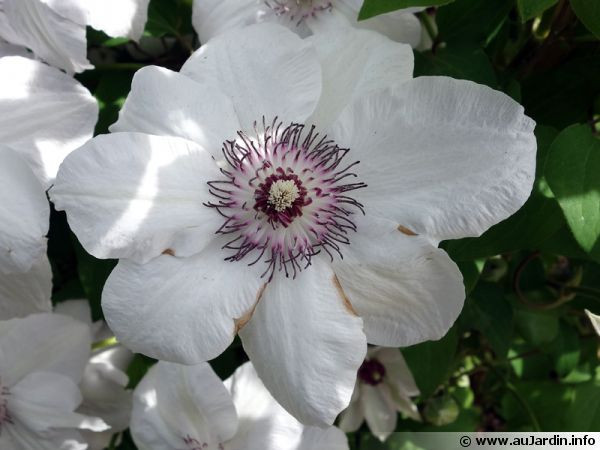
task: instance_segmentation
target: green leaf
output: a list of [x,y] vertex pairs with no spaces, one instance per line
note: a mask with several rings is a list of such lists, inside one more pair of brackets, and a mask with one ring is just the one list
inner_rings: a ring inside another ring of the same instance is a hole
[[436,17],[440,40],[451,43],[460,42],[469,42],[473,44],[484,45],[494,37],[507,17],[514,4],[513,0],[487,0],[483,1],[463,0],[457,0],[453,3],[438,10]]
[[358,21],[363,20],[382,14],[411,7],[417,7],[440,6],[453,2],[455,0],[365,0],[361,8],[358,17]]
[[557,66],[547,70],[540,71],[521,81],[523,99],[522,103],[528,115],[535,119],[539,123],[543,123],[561,129],[577,122],[585,122],[588,118],[588,114],[593,108],[595,98],[600,94],[600,58],[593,54],[580,54],[575,58],[562,62]]
[[555,339],[559,332],[559,321],[557,316],[548,312],[534,311],[523,308],[516,308],[515,313],[515,317],[517,328],[522,336],[529,342],[535,346],[543,345],[547,344]]
[[[557,411],[565,411],[572,404],[572,387],[541,380],[514,383],[520,397],[528,406],[540,424],[543,431],[558,431],[563,429],[563,414],[557,414]],[[502,416],[507,420],[510,431],[533,431],[530,417],[520,401],[515,396],[513,392],[507,391],[502,400]]]
[[[522,380],[527,380],[544,379],[548,377],[555,368],[554,362],[550,356],[542,352],[536,347],[528,343],[523,342],[513,346],[508,353],[508,358],[510,358],[510,365],[515,375]],[[526,355],[520,358],[519,355]]]
[[586,27],[600,39],[600,3],[596,0],[571,0],[571,6],[577,16]]
[[423,397],[426,398],[433,394],[439,385],[445,381],[451,372],[458,343],[458,333],[455,325],[443,338],[437,341],[429,341],[402,349],[402,352],[412,372]]
[[551,146],[545,167],[545,176],[549,186],[560,204],[570,228],[581,247],[596,259],[600,257],[600,140],[593,135],[591,129],[585,125],[574,125],[562,131]]
[[192,12],[191,3],[186,1],[176,0],[151,0],[148,9],[148,17],[145,30],[146,35],[157,37],[161,37],[165,35],[183,35],[193,32],[191,21]]
[[474,261],[461,261],[456,263],[462,273],[466,294],[468,295],[476,286],[480,276],[480,271]]
[[576,368],[579,362],[581,352],[580,347],[579,336],[575,329],[569,326],[565,323],[561,322],[559,332],[556,338],[546,349],[554,359],[555,365],[555,369],[559,376],[563,377],[567,375]]
[[517,6],[522,22],[525,22],[542,14],[546,10],[556,4],[559,0],[517,0]]
[[470,322],[472,327],[480,332],[486,337],[495,353],[499,357],[503,357],[507,354],[513,332],[513,311],[511,306],[505,297],[502,288],[494,283],[480,282],[470,296],[466,303],[464,312],[466,321]]
[[[588,432],[600,429],[600,384],[597,380],[575,385],[561,384],[537,380],[517,383],[516,387],[536,416],[540,423],[543,431],[555,431]],[[515,400],[511,394],[507,393],[502,402],[502,414],[508,421],[511,430],[521,430],[528,424],[529,420],[520,404]]]
[[429,52],[415,52],[415,76],[430,75],[443,75],[455,78],[468,80],[487,85],[493,88],[497,88],[498,84],[494,70],[486,54],[482,49],[469,45],[464,45],[461,44],[438,49],[435,53]]
[[569,409],[564,415],[566,421],[565,428],[567,430],[579,432],[592,431],[597,431],[600,427],[600,382],[595,382],[583,383],[579,385],[575,391],[574,400]]

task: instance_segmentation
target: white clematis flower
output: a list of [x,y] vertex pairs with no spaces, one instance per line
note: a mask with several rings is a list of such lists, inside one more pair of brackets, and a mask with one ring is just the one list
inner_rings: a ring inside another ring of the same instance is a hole
[[0,273],[36,271],[34,264],[48,264],[39,261],[46,250],[46,237],[50,212],[45,190],[52,182],[60,164],[66,155],[92,137],[98,114],[98,108],[95,100],[88,91],[75,80],[56,69],[39,62],[19,56],[0,57],[0,160],[0,264]]
[[380,34],[351,28],[303,40],[282,26],[263,24],[226,33],[208,42],[186,62],[180,73],[152,66],[138,71],[113,133],[97,137],[65,159],[50,195],[58,209],[65,210],[71,227],[89,253],[101,258],[122,258],[108,280],[102,297],[106,320],[120,341],[130,349],[163,360],[192,364],[215,358],[229,346],[237,332],[262,381],[279,403],[301,422],[311,425],[330,424],[350,400],[358,370],[366,353],[366,342],[397,348],[444,336],[463,306],[464,294],[461,273],[445,252],[433,246],[438,240],[477,235],[515,212],[529,196],[535,171],[534,123],[510,97],[474,83],[441,77],[412,78],[412,52],[408,46],[391,42]]
[[[35,278],[39,268],[35,264],[50,264],[44,260],[46,247],[46,235],[48,230],[50,209],[44,189],[24,159],[12,149],[0,144],[0,273],[4,286],[2,296],[7,301],[10,296],[12,301],[23,301],[21,297],[31,298],[36,305],[44,302],[37,291],[32,298],[31,292],[23,293],[21,288],[27,285],[30,273]],[[6,304],[1,307],[4,309],[3,318],[9,318],[14,311],[16,316],[21,314],[11,308],[20,306]],[[30,272],[13,279],[5,276],[14,272]],[[29,313],[28,305],[21,312]]]
[[16,151],[24,157],[45,188],[48,188],[53,181],[59,166],[67,154],[84,143],[92,137],[98,114],[98,104],[89,91],[78,82],[62,72],[43,63],[22,57],[13,56],[0,58],[0,132],[0,145],[5,145]]
[[334,427],[323,428],[304,426],[287,413],[271,396],[258,377],[251,363],[246,363],[237,369],[233,375],[223,383],[206,362],[192,367],[160,361],[150,369],[134,391],[134,403],[131,425],[131,434],[137,446],[143,450],[306,450],[348,450],[347,439],[343,432]]
[[[110,430],[100,432],[82,431],[82,435],[88,444],[90,450],[101,450],[108,447],[113,435],[124,430],[129,427],[132,402],[131,392],[125,389],[129,381],[128,377],[125,372],[134,356],[129,350],[118,344],[101,347],[93,351],[85,368],[80,388],[84,400],[77,411],[82,414],[98,417],[110,425]],[[92,323],[89,303],[85,300],[69,300],[58,304],[55,308],[55,313],[69,316],[86,324],[92,334],[94,344],[109,340],[113,334],[102,320]]]
[[90,26],[112,36],[127,37],[136,40],[141,37],[146,22],[149,0],[0,0],[0,37],[12,44],[29,48],[36,56],[50,64],[71,73],[80,72],[93,67],[87,59],[86,26]]
[[49,312],[52,310],[51,298],[52,284],[52,272],[48,259],[46,255],[42,255],[29,271],[4,274],[0,270],[0,320],[6,320],[18,317],[25,317],[32,313]]
[[383,441],[395,430],[398,411],[418,422],[421,418],[417,407],[410,398],[420,394],[419,390],[412,375],[399,349],[377,347],[369,348],[367,356],[359,370],[357,381],[350,405],[340,416],[339,427],[346,432],[352,432],[359,429],[365,419],[371,431],[378,438]]
[[410,8],[381,15],[362,21],[357,21],[358,15],[364,0],[194,0],[192,21],[202,43],[227,30],[258,23],[269,22],[286,26],[302,37],[325,31],[329,31],[340,26],[352,26],[379,32],[398,42],[406,43],[415,48],[421,41],[421,23],[414,14],[424,8]]
[[89,356],[91,342],[88,328],[84,324],[62,315],[44,313],[0,322],[0,448],[8,450],[28,450],[85,449],[86,445],[82,438],[79,430],[103,431],[109,427],[100,419],[73,412],[83,400],[77,385],[80,381]]

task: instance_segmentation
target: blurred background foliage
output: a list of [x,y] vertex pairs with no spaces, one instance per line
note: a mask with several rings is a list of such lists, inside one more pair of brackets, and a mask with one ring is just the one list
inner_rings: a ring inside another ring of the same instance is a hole
[[[434,6],[418,14],[432,45],[429,50],[415,52],[415,75],[444,75],[475,81],[503,91],[524,105],[527,114],[537,121],[538,157],[536,181],[531,197],[521,210],[480,237],[443,242],[442,246],[458,264],[465,278],[467,301],[458,321],[443,339],[401,349],[422,393],[417,400],[424,421],[399,420],[397,431],[600,431],[600,392],[599,341],[583,310],[600,314],[600,15],[600,0],[366,0],[360,13],[361,19],[408,6]],[[89,57],[97,67],[76,77],[91,90],[102,107],[96,133],[107,133],[128,93],[134,72],[149,63],[178,70],[199,43],[191,25],[192,0],[151,0],[144,39],[138,44],[88,29]],[[98,260],[86,253],[68,227],[64,214],[52,211],[49,251],[55,279],[53,301],[58,302],[72,298],[89,298],[95,320],[102,317],[100,302],[102,287],[116,261]],[[401,449],[406,444],[396,436],[381,444],[365,427],[349,436],[354,449]],[[247,359],[238,340],[211,364],[223,379]],[[138,354],[128,371],[133,388],[153,361]],[[127,432],[113,448],[135,449]]]

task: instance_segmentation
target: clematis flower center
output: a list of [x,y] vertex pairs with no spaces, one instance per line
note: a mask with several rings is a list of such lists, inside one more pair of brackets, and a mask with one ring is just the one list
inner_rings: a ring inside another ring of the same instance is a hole
[[333,7],[332,0],[265,0],[265,4],[278,16],[289,17],[289,20],[294,21],[299,25],[310,17],[315,18],[322,12],[330,12]]
[[386,371],[384,365],[376,359],[366,359],[363,363],[359,369],[358,374],[358,378],[363,382],[374,386],[379,384],[383,381]]
[[296,199],[299,197],[299,189],[294,180],[288,180],[280,179],[271,184],[269,191],[268,203],[276,212],[282,212],[291,207]]
[[2,426],[7,423],[12,424],[13,422],[8,410],[8,397],[10,396],[10,392],[8,387],[2,384],[2,380],[0,377],[0,433],[2,429]]
[[358,212],[364,213],[363,205],[347,194],[351,191],[367,187],[364,183],[353,180],[358,175],[352,171],[359,163],[343,164],[350,149],[340,148],[336,143],[317,132],[315,128],[293,123],[286,126],[275,119],[271,124],[263,122],[261,128],[256,123],[253,136],[238,131],[238,139],[224,142],[223,151],[226,167],[221,168],[224,179],[209,182],[210,193],[217,199],[205,205],[216,209],[225,221],[215,233],[232,237],[222,248],[232,253],[225,259],[232,262],[247,259],[249,266],[264,259],[268,267],[262,275],[271,278],[276,271],[282,271],[287,276],[295,277],[297,273],[310,265],[311,258],[322,250],[333,260],[334,255],[342,256],[342,246],[350,243],[350,232],[357,231],[352,217]]
[[225,450],[224,444],[220,443],[216,444],[217,445],[210,444],[206,442],[202,442],[199,440],[190,436],[191,435],[187,435],[182,438],[183,441],[186,446],[185,450]]

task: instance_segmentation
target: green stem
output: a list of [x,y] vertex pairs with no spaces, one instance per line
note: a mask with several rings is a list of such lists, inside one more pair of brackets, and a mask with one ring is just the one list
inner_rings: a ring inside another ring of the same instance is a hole
[[433,22],[431,16],[425,11],[423,11],[417,14],[421,22],[428,34],[431,40],[435,43],[437,39],[437,33],[435,30]]
[[542,430],[538,420],[535,414],[528,403],[513,384],[509,381],[505,379],[507,389],[512,393],[515,398],[521,405],[527,413],[536,432],[541,432]]
[[493,366],[490,366],[490,369],[500,378],[504,381],[506,387],[512,394],[519,404],[521,405],[528,415],[535,431],[540,433],[542,430],[540,424],[534,412],[526,400],[510,380]]
[[120,433],[117,433],[113,435],[110,441],[108,448],[108,450],[115,450],[116,448],[116,444],[118,440]]

